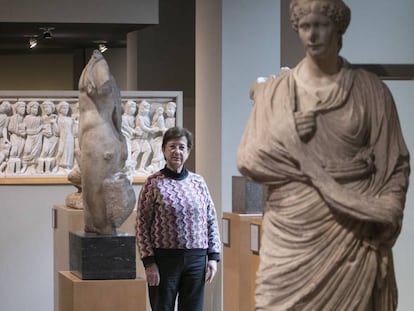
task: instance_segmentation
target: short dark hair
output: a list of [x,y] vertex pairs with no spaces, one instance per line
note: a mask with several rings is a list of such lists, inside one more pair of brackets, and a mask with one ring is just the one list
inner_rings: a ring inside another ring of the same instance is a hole
[[162,145],[162,149],[164,149],[167,143],[171,140],[183,137],[186,137],[187,141],[187,146],[190,150],[191,149],[193,145],[193,136],[191,132],[187,129],[182,127],[173,127],[168,129],[165,133],[163,137]]

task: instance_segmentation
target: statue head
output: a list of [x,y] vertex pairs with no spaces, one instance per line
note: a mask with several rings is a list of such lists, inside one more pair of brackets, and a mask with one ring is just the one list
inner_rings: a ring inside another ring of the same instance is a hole
[[28,114],[38,115],[39,111],[39,106],[40,106],[38,102],[36,101],[30,101],[27,105],[27,106],[26,110]]
[[49,115],[53,113],[55,109],[54,103],[51,101],[47,100],[43,102],[42,102],[41,106],[43,114]]
[[320,13],[330,18],[334,23],[337,28],[340,35],[344,34],[350,22],[351,13],[349,7],[341,0],[291,0],[290,7],[290,20],[293,28],[297,33],[298,29],[299,20],[304,16],[312,12]]
[[12,112],[12,106],[9,101],[3,101],[0,105],[0,114],[6,114],[8,117]]
[[124,112],[129,115],[135,115],[137,109],[137,105],[135,101],[131,100],[128,100],[124,105]]
[[66,101],[60,101],[57,106],[57,110],[60,115],[64,115],[65,116],[69,114],[70,112],[70,104]]
[[23,101],[16,101],[18,102],[14,103],[14,108],[15,112],[21,115],[24,115],[26,110],[26,103]]

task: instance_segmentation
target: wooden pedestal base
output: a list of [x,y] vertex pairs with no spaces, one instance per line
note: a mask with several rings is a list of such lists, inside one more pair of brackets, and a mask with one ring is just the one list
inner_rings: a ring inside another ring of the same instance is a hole
[[223,218],[227,219],[229,224],[229,245],[223,247],[223,310],[228,311],[249,311],[254,310],[255,273],[257,269],[259,256],[251,251],[251,247],[250,243],[251,239],[250,226],[252,223],[259,224],[262,218],[262,214],[247,214],[223,213]]
[[122,310],[123,311],[147,311],[146,302],[147,293],[145,280],[141,279],[115,280],[82,280],[68,271],[61,271],[59,274],[59,311],[89,311],[93,310],[106,311]]

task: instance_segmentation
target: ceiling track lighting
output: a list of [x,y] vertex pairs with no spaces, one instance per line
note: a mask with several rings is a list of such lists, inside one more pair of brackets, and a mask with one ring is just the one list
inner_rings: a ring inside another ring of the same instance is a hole
[[99,51],[102,53],[103,53],[108,50],[108,49],[104,43],[100,43],[98,46]]
[[56,28],[52,27],[40,27],[39,29],[43,31],[43,33],[42,38],[48,40],[48,39],[52,39],[53,38],[52,33],[52,31]]
[[36,47],[38,43],[37,39],[33,37],[29,39],[29,48],[32,49]]

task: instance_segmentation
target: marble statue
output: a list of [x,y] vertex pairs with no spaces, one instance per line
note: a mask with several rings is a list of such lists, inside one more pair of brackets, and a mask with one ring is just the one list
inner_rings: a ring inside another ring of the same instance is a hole
[[367,71],[353,68],[339,53],[342,46],[342,37],[350,21],[350,10],[342,0],[292,0],[290,6],[290,19],[305,48],[305,57],[297,66],[261,83],[254,83],[250,93],[254,104],[238,149],[237,164],[241,174],[268,186],[268,194],[263,218],[259,268],[256,283],[256,310],[280,311],[285,310],[359,310],[392,311],[397,309],[397,289],[393,264],[392,248],[400,232],[410,171],[409,154],[402,135],[396,108],[390,91],[380,79]]
[[125,162],[127,158],[127,147],[125,139],[122,133],[122,112],[120,92],[110,72],[107,62],[99,51],[95,50],[83,71],[79,81],[79,131],[80,159],[79,164],[81,176],[82,193],[85,221],[85,232],[97,233],[101,235],[114,233],[119,226],[124,222],[131,213],[135,204],[135,193],[125,171]]

